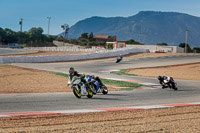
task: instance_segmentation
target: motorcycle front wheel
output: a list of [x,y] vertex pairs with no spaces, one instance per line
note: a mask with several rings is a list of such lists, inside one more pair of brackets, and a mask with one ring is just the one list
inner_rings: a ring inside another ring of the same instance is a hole
[[74,86],[72,87],[74,95],[78,98],[81,98],[81,91],[79,87],[78,86]]

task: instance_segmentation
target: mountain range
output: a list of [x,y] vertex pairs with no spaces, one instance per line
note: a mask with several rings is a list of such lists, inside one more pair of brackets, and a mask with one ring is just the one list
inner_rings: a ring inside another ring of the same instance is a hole
[[116,35],[118,41],[126,41],[132,39],[141,43],[149,45],[154,45],[160,43],[166,43],[170,45],[174,45],[178,46],[180,43],[184,43],[186,39],[186,30],[188,30],[188,44],[193,47],[200,47],[200,17],[198,17],[182,13],[172,12],[148,11],[142,11],[137,14],[129,17],[100,17],[96,16],[82,20],[70,27],[68,34],[69,38],[76,38],[80,37],[82,33],[89,33],[89,35],[92,31],[94,35],[109,35],[111,36]]

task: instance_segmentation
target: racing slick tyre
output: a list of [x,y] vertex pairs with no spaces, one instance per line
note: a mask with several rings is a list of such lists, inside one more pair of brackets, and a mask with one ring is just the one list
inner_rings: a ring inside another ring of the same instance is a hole
[[89,89],[88,88],[88,93],[87,97],[90,98],[94,97],[93,96],[93,92]]
[[74,86],[72,87],[74,95],[78,98],[81,98],[81,91],[79,87],[78,86]]
[[92,84],[89,85],[89,86],[94,95],[97,93],[95,86]]
[[108,92],[108,90],[106,86],[103,86],[103,91],[102,92],[103,94],[107,94]]

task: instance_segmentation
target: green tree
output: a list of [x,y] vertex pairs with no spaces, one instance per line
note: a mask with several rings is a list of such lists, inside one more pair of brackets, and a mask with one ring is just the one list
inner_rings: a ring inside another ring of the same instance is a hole
[[92,41],[93,41],[93,38],[94,36],[92,31],[89,35],[89,40]]
[[30,38],[33,42],[40,43],[38,42],[43,42],[43,38],[44,40],[42,33],[43,33],[43,29],[40,27],[38,28],[35,27],[31,28],[28,32],[30,36]]
[[5,30],[4,30],[6,34],[4,41],[6,43],[15,43],[17,40],[16,36],[16,32],[12,31],[11,29],[5,28]]
[[195,53],[200,53],[200,47],[194,47],[193,50]]
[[156,45],[163,46],[168,46],[168,44],[166,43],[159,43]]
[[28,42],[29,36],[27,32],[23,32],[19,31],[20,32],[16,32],[16,36],[17,42],[21,44],[26,44],[24,43]]
[[6,33],[3,28],[0,27],[0,42],[4,42],[5,36],[6,38]]
[[81,36],[81,38],[88,39],[89,39],[88,34],[89,33],[82,33]]
[[[187,44],[187,53],[189,53],[193,52],[193,51],[190,46],[191,45]],[[179,46],[180,47],[184,48],[185,50],[185,43],[180,43]]]
[[132,39],[131,39],[127,41],[126,40],[126,44],[141,45],[145,45]]

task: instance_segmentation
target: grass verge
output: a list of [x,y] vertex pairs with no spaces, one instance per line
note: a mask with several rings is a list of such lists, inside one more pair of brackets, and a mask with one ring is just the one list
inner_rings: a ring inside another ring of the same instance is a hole
[[127,70],[122,70],[118,71],[112,72],[111,73],[119,75],[124,75],[135,76],[139,76],[134,74],[129,74],[128,75]]
[[[132,90],[136,88],[140,88],[140,87],[144,86],[144,85],[136,83],[129,82],[123,81],[114,80],[106,79],[101,79],[102,82],[106,85],[112,85],[118,87],[123,87],[118,89],[123,90]],[[60,76],[68,77],[68,74],[62,73],[52,73]]]
[[[119,87],[123,87],[119,89],[122,90],[131,90],[142,87],[143,85],[144,87],[144,85],[136,83],[129,82],[123,81],[114,80],[106,79],[101,79],[104,84],[113,85]],[[125,87],[127,88],[122,88]]]
[[68,74],[62,73],[56,72],[58,73],[52,73],[60,76],[68,77]]

